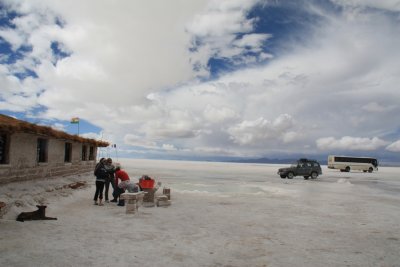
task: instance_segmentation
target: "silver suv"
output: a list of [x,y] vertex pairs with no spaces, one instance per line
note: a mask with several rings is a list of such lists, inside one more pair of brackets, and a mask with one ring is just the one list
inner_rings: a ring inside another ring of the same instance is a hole
[[280,177],[284,179],[284,178],[293,179],[294,176],[303,176],[307,180],[310,176],[312,179],[316,179],[320,174],[321,176],[322,172],[320,165],[316,160],[300,159],[298,161],[287,168],[280,168],[277,174],[281,176]]

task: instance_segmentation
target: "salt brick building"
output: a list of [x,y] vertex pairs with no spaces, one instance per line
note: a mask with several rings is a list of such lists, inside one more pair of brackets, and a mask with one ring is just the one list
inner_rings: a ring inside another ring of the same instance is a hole
[[41,126],[23,121],[1,114],[0,115],[0,183],[7,183],[9,182],[72,175],[93,171],[96,161],[97,149],[100,147],[107,147],[109,143],[92,139],[84,138],[53,129],[47,126]]

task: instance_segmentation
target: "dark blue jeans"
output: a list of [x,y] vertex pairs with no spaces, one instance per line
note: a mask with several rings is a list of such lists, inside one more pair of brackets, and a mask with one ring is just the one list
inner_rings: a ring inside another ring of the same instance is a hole
[[102,181],[96,181],[96,191],[94,197],[94,201],[97,201],[98,197],[101,201],[103,198],[103,192],[105,183]]
[[119,198],[118,205],[123,206],[124,206],[124,199],[122,199],[121,200],[120,195],[125,192],[125,190],[118,187],[115,187],[114,196],[115,199]]

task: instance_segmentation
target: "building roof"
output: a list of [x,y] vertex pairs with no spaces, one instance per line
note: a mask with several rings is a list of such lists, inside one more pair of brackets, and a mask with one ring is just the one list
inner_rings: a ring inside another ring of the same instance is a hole
[[18,132],[35,134],[45,136],[52,137],[57,139],[61,139],[74,141],[82,143],[87,143],[92,144],[98,147],[105,147],[109,146],[109,143],[104,141],[99,141],[94,139],[84,138],[77,135],[73,135],[66,133],[62,131],[56,130],[48,126],[42,126],[16,119],[12,117],[0,114],[0,131],[8,133],[16,133]]

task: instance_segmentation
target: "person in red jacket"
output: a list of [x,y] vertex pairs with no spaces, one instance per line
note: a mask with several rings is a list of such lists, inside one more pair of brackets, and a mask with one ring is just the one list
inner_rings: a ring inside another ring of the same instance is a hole
[[125,192],[125,190],[130,181],[129,175],[128,175],[126,171],[122,170],[120,166],[117,166],[115,169],[115,192],[114,199],[119,199],[117,206],[124,206],[124,200],[120,198],[120,195]]

